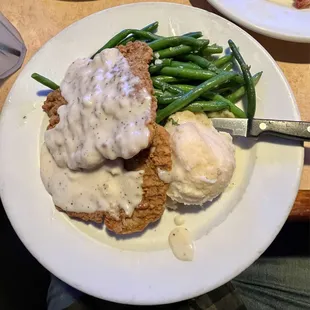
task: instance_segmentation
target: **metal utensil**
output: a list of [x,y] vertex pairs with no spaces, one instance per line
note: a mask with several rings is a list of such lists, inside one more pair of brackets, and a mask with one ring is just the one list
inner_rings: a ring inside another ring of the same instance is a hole
[[278,136],[283,138],[304,141],[310,141],[310,122],[296,121],[281,120],[263,119],[246,119],[224,118],[213,118],[212,121],[214,127],[219,130],[228,132],[234,136],[253,137],[257,137],[263,134],[270,135]]

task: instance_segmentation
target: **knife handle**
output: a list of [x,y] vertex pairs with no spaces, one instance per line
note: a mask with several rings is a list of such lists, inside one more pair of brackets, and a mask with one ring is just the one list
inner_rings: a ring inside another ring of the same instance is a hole
[[258,119],[249,120],[248,136],[257,137],[261,135],[261,134],[265,134],[279,136],[283,138],[294,139],[304,141],[310,141],[310,122],[294,121],[290,121]]

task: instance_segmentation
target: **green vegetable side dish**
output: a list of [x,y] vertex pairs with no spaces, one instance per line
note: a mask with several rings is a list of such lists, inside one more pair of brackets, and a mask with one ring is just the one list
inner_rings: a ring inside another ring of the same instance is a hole
[[[143,31],[152,32],[152,33],[157,31],[159,23],[157,21],[148,25],[141,29]],[[120,42],[119,41],[119,45],[125,45],[129,42],[131,42],[135,40],[135,36],[133,34],[131,35],[130,35],[126,38]]]
[[194,38],[185,36],[184,37],[175,36],[173,37],[160,38],[148,44],[151,49],[155,52],[166,48],[178,46],[184,44],[182,45],[187,45],[197,49],[203,48],[203,47],[208,45],[209,41],[204,41],[198,40]]
[[[225,98],[219,94],[212,92],[206,92],[201,95],[202,100],[203,99],[210,100],[213,102],[220,102],[223,104],[225,104],[225,108],[219,109],[218,109],[214,107],[211,111],[211,108],[209,108],[208,112],[215,112],[220,111],[227,108],[236,116],[234,117],[242,118],[246,118],[246,114],[237,106],[231,101],[229,99]],[[195,86],[182,84],[183,85],[174,85],[174,89],[178,89],[179,93],[176,95],[166,95],[162,94],[158,96],[157,97],[158,104],[165,105],[167,105],[182,97],[185,93],[191,91],[194,87]],[[240,89],[239,91],[239,96],[240,94]]]
[[166,58],[176,57],[176,56],[188,54],[194,51],[192,47],[185,45],[179,45],[179,46],[167,48],[154,53],[154,57],[159,59]]
[[164,67],[160,72],[161,75],[173,76],[173,77],[186,79],[193,80],[198,80],[203,81],[211,78],[217,75],[217,74],[211,71],[199,69],[193,69],[174,67]]
[[37,73],[34,73],[30,76],[38,82],[49,88],[53,90],[55,90],[59,88],[59,85],[58,85],[52,81],[45,77]]
[[227,63],[232,61],[234,57],[233,56],[232,54],[228,54],[230,55],[226,55],[219,58],[213,62],[214,65],[219,68],[220,67],[226,64]]
[[99,53],[105,49],[109,48],[113,48],[120,44],[120,42],[124,39],[129,35],[133,35],[138,38],[140,39],[155,40],[162,38],[161,37],[154,34],[153,33],[141,30],[131,29],[125,29],[111,39],[102,47],[94,54],[90,57],[92,59]]
[[249,66],[246,64],[238,49],[235,44],[232,40],[229,40],[228,43],[230,47],[235,58],[239,64],[243,73],[243,75],[245,83],[245,88],[248,100],[247,113],[248,118],[254,118],[255,113],[256,109],[256,95],[255,86],[251,75]]
[[[95,53],[91,56],[91,60],[103,50],[121,45],[125,45],[129,42],[142,40],[153,50],[153,62],[148,66],[154,88],[154,95],[157,99],[158,105],[156,122],[161,123],[169,119],[170,115],[178,111],[188,110],[194,112],[219,112],[228,110],[239,118],[253,118],[256,110],[256,94],[255,87],[262,76],[262,72],[251,75],[250,68],[245,62],[239,50],[232,40],[227,41],[232,52],[228,55],[218,56],[224,51],[223,47],[216,44],[210,45],[208,39],[201,38],[203,34],[199,31],[186,33],[180,36],[174,36],[166,37],[155,34],[159,26],[158,22],[153,22],[140,30],[136,29],[126,29],[115,35]],[[40,83],[53,90],[59,89],[59,85],[37,73],[33,73],[31,77]],[[245,97],[247,98],[246,113],[235,104]],[[243,74],[233,71],[234,63],[238,64]]]
[[220,69],[224,70],[225,71],[229,71],[233,69],[233,62],[229,62],[220,67]]
[[207,91],[211,90],[217,86],[226,82],[232,79],[237,73],[231,72],[226,72],[219,75],[215,76],[199,85],[195,87],[190,91],[186,93],[178,99],[174,101],[161,110],[157,114],[156,120],[159,124],[161,122],[172,114],[185,108],[188,104],[192,102],[198,98]]
[[227,103],[220,101],[196,101],[187,106],[186,109],[192,112],[217,112],[229,108],[229,106]]

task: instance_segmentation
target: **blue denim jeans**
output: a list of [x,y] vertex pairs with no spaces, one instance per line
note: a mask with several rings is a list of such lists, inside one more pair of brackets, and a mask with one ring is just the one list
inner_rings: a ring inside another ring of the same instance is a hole
[[271,310],[275,309],[284,310],[295,310],[310,309],[310,257],[299,258],[293,257],[291,258],[261,258],[236,278],[232,282],[239,292],[242,299],[248,309]]
[[78,300],[83,293],[73,288],[62,281],[53,275],[51,275],[51,280],[47,295],[47,300],[48,310],[60,310],[64,309],[68,307]]
[[[233,285],[236,287],[243,302],[248,310],[272,310],[277,309],[282,310],[295,310],[310,309],[310,258],[293,257],[291,258],[260,258],[251,266],[232,281]],[[82,293],[70,287],[52,275],[52,280],[49,288],[47,300],[48,304],[48,310],[62,310],[74,303],[80,297]]]

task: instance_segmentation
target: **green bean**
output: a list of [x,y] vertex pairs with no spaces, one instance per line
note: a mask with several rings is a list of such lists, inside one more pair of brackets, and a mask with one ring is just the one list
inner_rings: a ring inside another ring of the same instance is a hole
[[[158,22],[155,22],[141,29],[143,31],[152,32],[156,32],[156,31],[158,27]],[[198,31],[196,32],[191,32],[183,34],[182,37],[187,37],[198,38],[202,37],[202,32]],[[133,35],[129,35],[129,36],[120,42],[119,45],[125,45],[129,42],[133,41],[137,38]],[[162,36],[157,35],[157,38],[151,39],[150,40],[152,41],[161,38],[165,38]]]
[[[141,29],[143,31],[152,32],[156,32],[156,31],[158,27],[158,22],[155,22]],[[198,38],[202,37],[202,32],[198,31],[196,32],[191,32],[183,34],[182,37],[187,37]],[[129,35],[129,36],[121,41],[118,45],[125,45],[129,42],[133,41],[137,38],[133,35]],[[160,38],[165,38],[162,36],[157,35],[157,38],[151,39],[149,40],[153,41]]]
[[163,92],[160,90],[154,88],[154,96],[158,97],[163,96],[164,96],[164,92]]
[[[167,105],[178,99],[182,97],[182,95],[170,95],[163,93],[162,95],[158,94],[157,99],[158,104],[163,105]],[[209,100],[210,95],[208,96],[201,95],[201,98]],[[225,105],[229,106],[226,101],[225,104]]]
[[226,55],[222,57],[219,58],[212,63],[217,67],[220,67],[231,61],[232,61],[233,57],[233,56],[231,53],[230,55]]
[[[155,60],[155,63],[154,65],[150,65],[149,67],[149,71],[151,75],[158,73],[162,68],[166,66],[170,66],[172,61],[172,59],[168,58],[165,59]],[[159,63],[156,64],[156,62],[157,62]]]
[[160,74],[171,76],[188,79],[197,80],[206,80],[211,78],[215,76],[217,74],[215,73],[210,71],[199,69],[200,70],[195,69],[191,69],[174,67],[163,67],[165,68],[161,69]]
[[187,92],[192,90],[195,86],[191,85],[183,84],[175,84],[174,86],[179,88],[180,89],[184,92]]
[[53,90],[55,90],[59,88],[59,85],[58,85],[52,81],[45,77],[37,73],[34,73],[30,76],[38,82],[49,88]]
[[[146,39],[151,40],[156,40],[162,37],[157,35],[151,32],[140,30],[132,29],[128,29],[128,31],[129,31],[138,38]],[[114,46],[118,45],[120,44],[117,44]],[[126,31],[125,29],[124,31]]]
[[217,89],[216,88],[216,92],[218,92],[219,94],[228,93],[226,92],[231,92],[231,93],[236,90],[236,87],[230,86],[226,86],[228,87],[221,87]]
[[148,44],[151,49],[155,52],[166,48],[173,47],[181,45],[186,45],[191,46],[194,48],[199,49],[207,45],[210,42],[207,40],[198,40],[194,38],[186,36],[175,36],[173,37],[168,37],[160,38]]
[[[210,100],[215,101],[219,101],[224,102],[228,105],[230,110],[236,117],[240,118],[244,118],[246,117],[245,113],[241,109],[234,105],[234,103],[230,100],[218,94],[217,94],[210,92],[206,92],[201,95],[201,98]],[[181,94],[179,92],[179,94],[172,96],[161,96],[157,99],[160,104],[168,104],[178,99],[179,99]],[[195,87],[191,85],[187,85],[183,84],[179,85],[178,84],[173,86],[183,91],[183,94],[187,92],[188,92],[192,91]],[[224,83],[220,84],[223,85]]]
[[113,37],[103,46],[95,53],[90,57],[92,59],[99,53],[105,49],[108,48],[112,48],[116,46],[124,39],[129,35],[132,34],[132,29],[126,29],[117,34]]
[[[236,88],[235,85],[231,85],[231,83],[226,83],[221,85],[221,88],[215,88],[217,92],[231,91],[231,90]],[[174,86],[180,89],[184,92],[187,92],[193,89],[196,86],[191,85],[181,84],[174,84]]]
[[[205,80],[210,78],[216,75],[221,73],[226,72],[226,71],[216,68],[216,70],[213,68],[216,72],[210,70],[194,69],[183,68],[171,67],[167,66],[160,70],[160,74],[166,75],[188,79],[197,80]],[[235,81],[239,84],[244,84],[244,79],[242,75],[238,74],[237,73],[234,77],[234,81]]]
[[180,79],[172,76],[158,75],[157,77],[156,75],[156,80],[163,81],[161,82],[168,83],[184,83],[189,81],[185,79]]
[[195,38],[199,38],[203,36],[202,32],[198,31],[196,32],[189,32],[182,35],[183,36],[191,37]]
[[201,39],[197,40],[202,43],[201,44],[200,49],[197,50],[203,50],[207,47],[210,42],[208,39]]
[[[242,86],[239,88],[233,93],[226,97],[226,99],[227,99],[234,103],[238,102],[244,95],[246,93],[246,89],[245,86]],[[254,75],[252,79],[253,79],[254,85],[257,85],[261,77],[263,72],[258,72],[258,73]]]
[[248,101],[247,112],[248,119],[249,118],[253,118],[255,114],[256,106],[256,94],[255,87],[250,71],[249,67],[245,62],[243,58],[235,44],[232,40],[229,40],[228,43],[236,60],[240,66],[242,71],[245,83],[245,87]]
[[[154,95],[156,98],[157,99],[157,103],[160,105],[164,105],[168,104],[163,101],[163,103],[159,102],[158,99],[161,98],[165,98],[174,97],[178,95],[174,95],[168,91],[161,92],[163,91],[156,89],[156,93],[154,93]],[[161,93],[161,94],[159,93],[160,91]],[[171,103],[170,101],[169,103]]]
[[[227,98],[225,98],[218,94],[208,92],[201,95],[201,97],[205,99],[210,99],[214,101],[219,101],[226,102],[229,106],[232,113],[237,117],[241,118],[245,118],[246,116],[244,112],[233,104],[233,102]],[[174,86],[180,89],[184,92],[188,92],[192,90],[194,87],[195,86],[182,84],[180,85],[178,84],[174,85]],[[167,102],[169,97],[167,96],[168,97],[165,101]]]
[[182,109],[199,97],[202,94],[232,79],[236,74],[232,72],[225,72],[212,78],[193,88],[192,90],[185,94],[180,98],[176,100],[158,112],[156,120],[158,123],[162,121],[167,117],[172,114]]
[[220,69],[224,70],[225,71],[230,71],[233,67],[233,63],[231,62],[229,62],[220,67]]
[[188,110],[192,112],[215,112],[220,111],[224,109],[228,109],[230,107],[229,106],[226,102],[218,101],[197,101],[188,105],[185,109],[186,110]]
[[[161,63],[149,66],[149,71],[151,75],[158,73],[162,68],[167,66],[184,68],[195,69],[201,69],[199,66],[193,63],[176,61],[172,61],[172,59],[168,58],[166,59],[161,59],[158,61],[162,61]],[[156,64],[156,59],[155,62]]]
[[[231,86],[230,87],[231,83],[227,83],[220,85],[223,87],[219,88],[215,88],[213,89],[220,93],[227,91],[230,91],[237,88],[233,85]],[[179,88],[184,91],[182,92],[187,92],[193,89],[196,86],[191,85],[181,84],[174,84],[174,86]]]
[[[180,36],[185,37],[189,37],[196,38],[196,39],[201,37],[203,36],[202,32],[198,31],[194,32],[189,32],[182,35]],[[163,36],[160,37],[164,38]]]
[[193,62],[194,63],[200,67],[204,69],[207,69],[216,73],[220,73],[220,69],[219,69],[210,61],[205,58],[198,55],[188,54],[190,55],[181,56],[181,60],[182,59]]
[[[151,32],[155,32],[158,28],[159,23],[157,21],[148,25],[141,29],[143,31]],[[130,35],[124,39],[118,43],[120,44],[118,45],[126,45],[127,43],[135,40],[135,36],[134,35]]]
[[[140,38],[150,40],[156,40],[158,39],[162,37],[151,32],[140,30],[132,29],[128,29],[128,31],[129,31],[138,38]],[[114,46],[118,45],[120,44],[117,44]],[[126,31],[125,29],[124,31]]]
[[215,44],[208,46],[204,49],[203,50],[203,54],[206,55],[215,54],[219,54],[223,52],[223,47],[219,46]]
[[171,58],[176,56],[190,53],[192,51],[192,47],[185,45],[179,45],[179,46],[167,48],[167,49],[160,50],[154,53],[155,58]]
[[183,91],[178,88],[171,85],[162,81],[156,77],[154,77],[153,79],[152,77],[153,86],[163,91],[168,91],[174,94],[183,94]]
[[190,62],[184,62],[176,61],[172,61],[170,65],[172,67],[176,67],[192,69],[201,69],[201,67],[200,66]]
[[120,44],[121,41],[129,35],[131,34],[139,38],[147,39],[156,40],[160,37],[150,32],[140,30],[132,29],[126,29],[117,34],[112,38],[102,47],[94,54],[90,57],[92,59],[99,53],[105,49],[110,48],[112,48]]
[[246,115],[244,111],[243,111],[233,103],[227,99],[220,95],[215,93],[209,92],[207,92],[203,94],[204,96],[202,97],[207,98],[213,101],[219,101],[227,103],[228,107],[229,105],[229,110],[238,118],[246,118]]
[[157,100],[158,104],[165,105],[167,105],[178,99],[182,97],[183,93],[181,94],[167,95],[163,94],[163,95],[157,97]]

